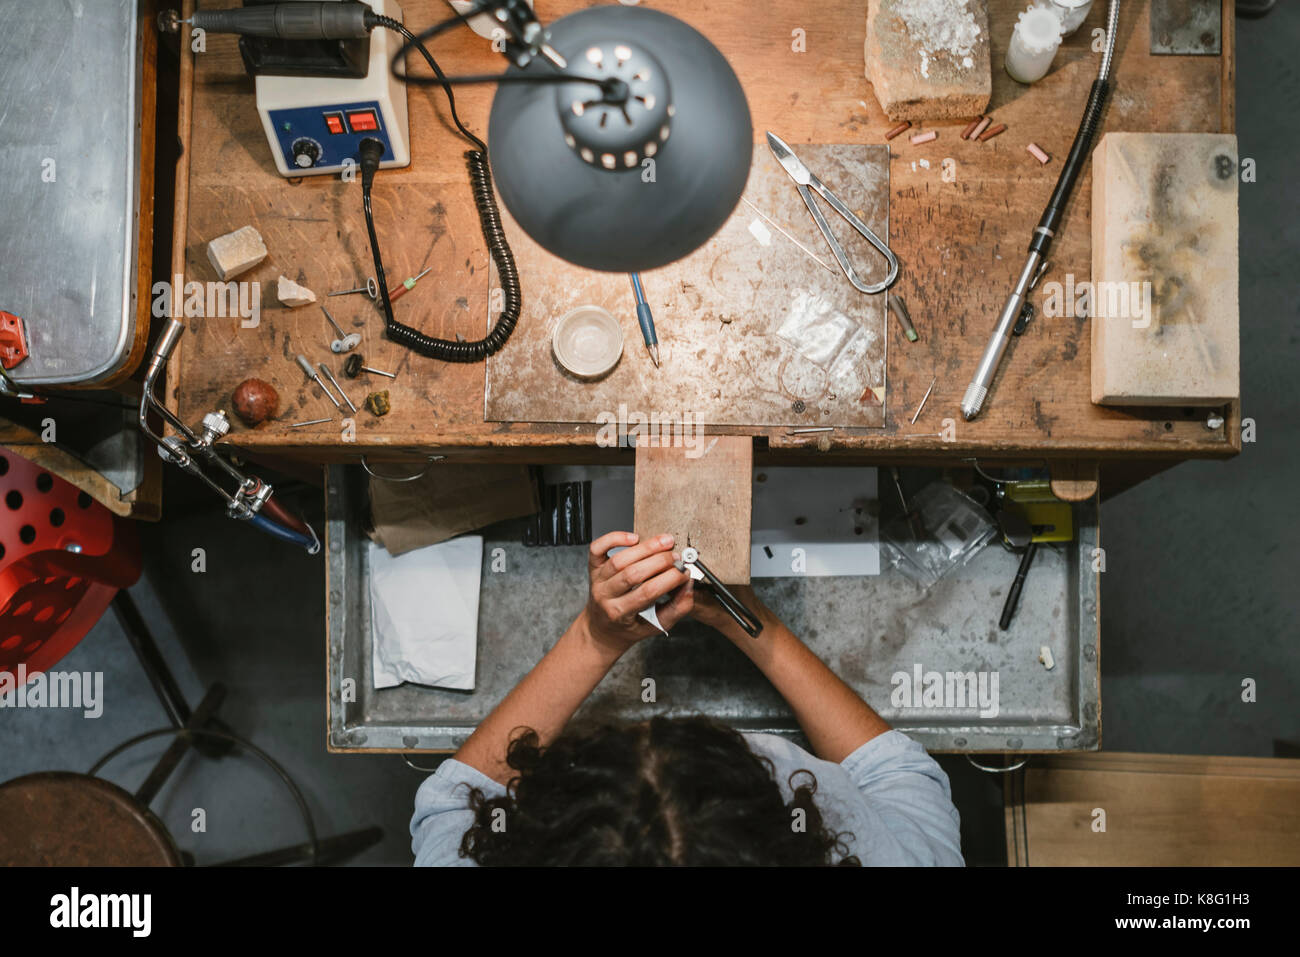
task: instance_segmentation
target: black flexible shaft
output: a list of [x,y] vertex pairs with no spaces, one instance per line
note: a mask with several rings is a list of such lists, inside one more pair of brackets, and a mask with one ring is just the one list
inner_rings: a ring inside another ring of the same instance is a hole
[[[470,342],[431,337],[395,320],[374,223],[371,195],[374,176],[382,151],[382,144],[375,140],[366,140],[361,145],[361,165],[364,211],[388,337],[421,355],[450,362],[476,362],[496,353],[504,346],[514,329],[521,311],[521,290],[517,268],[506,238],[492,185],[486,144],[465,127],[459,118],[451,85],[443,84],[454,126],[477,147],[465,153],[472,191],[484,238],[498,271],[504,300],[502,311],[486,338]],[[445,75],[423,43],[400,22],[384,16],[375,16],[375,24],[398,33],[419,50],[437,77],[446,80]]]
[[1044,259],[1059,224],[1078,177],[1087,161],[1095,134],[1100,124],[1110,86],[1109,79],[1098,79],[1093,83],[1081,123],[1054,190],[1031,241],[1029,251],[1037,251]]

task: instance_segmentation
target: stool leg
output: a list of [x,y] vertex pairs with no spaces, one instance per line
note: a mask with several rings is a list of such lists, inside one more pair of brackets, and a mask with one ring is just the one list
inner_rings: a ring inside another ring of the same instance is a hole
[[[147,807],[152,801],[191,745],[196,743],[196,739],[183,735],[179,735],[174,738],[135,795],[138,802]],[[185,726],[192,728],[202,728],[208,725],[227,693],[224,685],[217,683],[211,686],[198,706],[191,714]]]
[[[318,867],[345,861],[378,842],[383,838],[383,830],[378,827],[371,827],[319,840]],[[256,866],[280,866],[297,863],[309,863],[311,859],[311,844],[304,843],[213,865],[219,867]]]
[[[191,725],[191,710],[175,678],[162,655],[147,624],[127,590],[121,589],[114,598],[113,609],[123,630],[173,727],[209,727],[229,731],[227,727],[214,717],[207,724]],[[208,737],[193,740],[192,745],[207,757],[217,758],[230,753],[234,746],[228,742]]]

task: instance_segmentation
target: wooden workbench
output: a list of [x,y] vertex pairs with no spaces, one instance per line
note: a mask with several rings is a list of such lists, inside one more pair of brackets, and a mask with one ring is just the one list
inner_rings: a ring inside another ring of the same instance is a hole
[[[1089,401],[1090,345],[1088,320],[1038,317],[1010,349],[983,413],[974,423],[962,420],[958,407],[1074,135],[1097,67],[1091,34],[1103,21],[1105,2],[1096,3],[1085,25],[1066,41],[1048,77],[1029,88],[1013,82],[1001,66],[1020,0],[990,0],[993,72],[992,115],[1009,129],[986,144],[959,140],[965,120],[936,124],[938,140],[912,147],[906,135],[892,140],[890,242],[903,266],[895,291],[905,297],[921,337],[912,345],[889,320],[888,411],[884,428],[790,437],[783,429],[752,429],[773,451],[803,449],[829,460],[1010,460],[1171,462],[1186,458],[1230,456],[1240,450],[1239,409],[1227,408],[1224,428],[1207,430],[1204,409],[1100,408]],[[320,351],[329,333],[318,307],[287,311],[274,300],[274,280],[281,272],[323,293],[357,285],[372,273],[358,184],[321,176],[288,182],[276,173],[233,37],[208,36],[206,52],[195,55],[192,96],[183,79],[181,115],[190,146],[178,178],[178,232],[186,246],[175,254],[189,281],[215,279],[204,253],[206,240],[250,223],[260,229],[271,256],[242,279],[263,282],[264,308],[258,329],[240,329],[238,319],[191,319],[169,382],[170,395],[187,422],[229,404],[232,387],[250,375],[275,383],[284,408],[278,420],[251,431],[237,422],[227,440],[253,455],[290,456],[316,461],[414,458],[432,452],[473,460],[494,456],[526,461],[583,460],[619,453],[594,448],[594,427],[484,422],[484,366],[445,364],[413,355],[382,337],[382,316],[363,296],[327,300],[344,325],[365,318],[362,351],[370,365],[394,371],[391,415],[358,414],[355,442],[344,442],[338,430],[288,429],[287,423],[333,412],[292,361],[304,342]],[[681,17],[709,36],[732,62],[748,94],[757,144],[768,127],[799,143],[881,143],[890,126],[863,75],[864,2],[852,0],[808,4],[798,0],[664,0],[653,5]],[[433,269],[396,307],[402,320],[436,336],[478,339],[486,331],[488,258],[469,193],[461,139],[450,130],[442,91],[410,90],[411,167],[379,174],[374,193],[377,226],[393,280]],[[1148,6],[1144,0],[1125,0],[1116,46],[1115,88],[1102,131],[1233,131],[1233,3],[1224,3],[1222,57],[1151,57],[1148,52]],[[1075,190],[1047,279],[1090,276],[1089,170]],[[463,29],[438,38],[434,51],[448,74],[501,70],[505,62],[478,36]],[[461,117],[484,136],[493,87],[458,88]],[[404,0],[406,22],[417,29],[445,16],[447,7],[437,0]],[[586,4],[572,0],[543,0],[538,11],[547,22]],[[1042,167],[1024,149],[1032,140],[1054,158]],[[909,418],[935,376],[935,389],[915,426]],[[955,182],[941,178],[943,159],[956,160]],[[956,426],[951,442],[936,436],[947,418]],[[806,31],[806,52],[793,52],[795,31]],[[671,333],[671,317],[658,317],[661,337]]]

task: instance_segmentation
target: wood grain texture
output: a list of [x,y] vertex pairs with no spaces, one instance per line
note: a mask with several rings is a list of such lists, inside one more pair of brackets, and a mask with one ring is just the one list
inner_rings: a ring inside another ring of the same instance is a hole
[[[1006,804],[1008,863],[1021,866],[1294,866],[1300,863],[1300,760],[1115,753],[1101,753],[1038,757],[1025,772],[1023,805],[1014,798]],[[1093,831],[1094,808],[1104,808],[1106,832]],[[1015,790],[1008,780],[1008,794]]]
[[701,456],[682,446],[638,444],[636,451],[634,531],[643,539],[665,533],[673,535],[677,551],[689,545],[698,549],[701,561],[726,584],[748,584],[750,580],[750,539],[752,504],[753,440],[743,436],[720,436],[709,439]]
[[[938,126],[939,139],[919,147],[896,139],[890,174],[890,241],[903,266],[895,291],[906,299],[922,339],[910,345],[894,322],[887,325],[889,406],[882,430],[838,430],[829,436],[787,436],[781,428],[749,429],[776,450],[825,448],[837,456],[1049,457],[1085,453],[1106,457],[1217,457],[1239,452],[1238,404],[1228,406],[1229,428],[1211,434],[1203,426],[1201,413],[1092,405],[1087,319],[1039,319],[1013,343],[981,418],[965,424],[957,409],[1076,129],[1097,65],[1090,38],[1105,12],[1097,3],[1082,28],[1065,41],[1050,75],[1030,88],[1017,84],[1000,68],[1020,0],[990,0],[993,90],[989,111],[1009,130],[984,144],[959,141],[962,119]],[[289,430],[299,411],[324,412],[293,364],[290,349],[301,340],[325,355],[324,323],[269,306],[258,330],[239,330],[231,319],[190,322],[175,383],[180,411],[188,422],[228,402],[229,390],[250,374],[272,381],[285,401],[286,414],[255,431],[236,426],[227,442],[318,459],[355,457],[366,451],[561,449],[577,455],[596,451],[594,426],[501,424],[484,422],[484,369],[416,358],[383,338],[379,312],[361,298],[342,316],[364,333],[363,351],[376,367],[398,370],[390,416],[357,416],[356,443],[343,443],[338,427]],[[371,273],[358,185],[320,177],[288,182],[276,174],[233,37],[208,36],[208,52],[198,56],[190,147],[189,227],[184,239],[187,279],[213,279],[201,249],[206,240],[251,221],[263,233],[272,255],[250,278],[273,281],[277,269],[319,291],[345,287]],[[821,3],[814,16],[801,0],[687,2],[666,0],[656,6],[683,18],[714,40],[736,69],[749,99],[755,130],[776,129],[797,149],[807,143],[881,143],[889,125],[863,76],[864,5],[849,0]],[[469,194],[461,141],[449,130],[443,96],[413,90],[410,101],[414,161],[409,169],[381,173],[375,191],[377,226],[394,276],[434,268],[397,306],[400,319],[432,335],[480,337],[487,312],[488,259]],[[1154,58],[1147,52],[1148,4],[1124,4],[1116,50],[1115,87],[1103,130],[1215,132],[1231,117],[1231,56]],[[1048,278],[1089,276],[1091,170],[1084,170],[1070,204]],[[449,73],[497,71],[503,64],[481,39],[462,31],[439,37],[435,50]],[[468,86],[456,92],[461,117],[483,133],[493,90]],[[432,0],[406,0],[406,20],[419,27],[442,17],[446,8]],[[553,0],[544,12],[548,20],[584,6],[576,0]],[[936,387],[916,425],[907,422],[935,375]],[[1023,149],[1032,140],[1055,158],[1042,167]],[[806,30],[806,53],[792,52],[794,29]],[[943,159],[954,160],[952,182],[942,179]],[[953,419],[956,432],[940,436],[944,419]]]
[[[487,418],[496,421],[590,423],[620,410],[667,411],[707,425],[880,427],[885,417],[885,295],[860,293],[847,281],[789,175],[764,143],[756,146],[744,200],[718,232],[698,250],[677,263],[641,274],[647,298],[654,315],[662,365],[657,369],[645,351],[629,277],[578,268],[544,251],[503,212],[523,289],[529,290],[511,346],[487,361]],[[883,146],[800,146],[797,156],[888,245],[889,149]],[[624,353],[616,369],[597,382],[584,382],[566,373],[553,356],[552,336],[562,316],[583,305],[599,305],[618,320],[624,331]],[[882,282],[889,269],[885,258],[820,198],[814,198],[854,268],[865,283]],[[823,261],[821,266],[796,241]],[[761,239],[749,231],[755,222]]]

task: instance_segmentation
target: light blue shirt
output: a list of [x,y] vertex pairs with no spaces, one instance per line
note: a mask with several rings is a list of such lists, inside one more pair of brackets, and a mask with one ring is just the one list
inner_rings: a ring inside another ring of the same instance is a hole
[[[850,852],[865,866],[962,866],[958,813],[952,802],[948,776],[917,742],[893,729],[869,740],[838,764],[816,758],[791,741],[771,734],[749,733],[744,735],[754,753],[770,758],[787,803],[793,797],[788,778],[795,770],[808,769],[818,779],[815,801],[829,830],[852,833],[852,839],[844,836]],[[505,795],[505,788],[473,767],[449,758],[420,785],[410,826],[416,866],[475,866],[472,860],[458,856],[461,839],[475,820],[467,802],[470,787],[479,788],[488,798]]]

